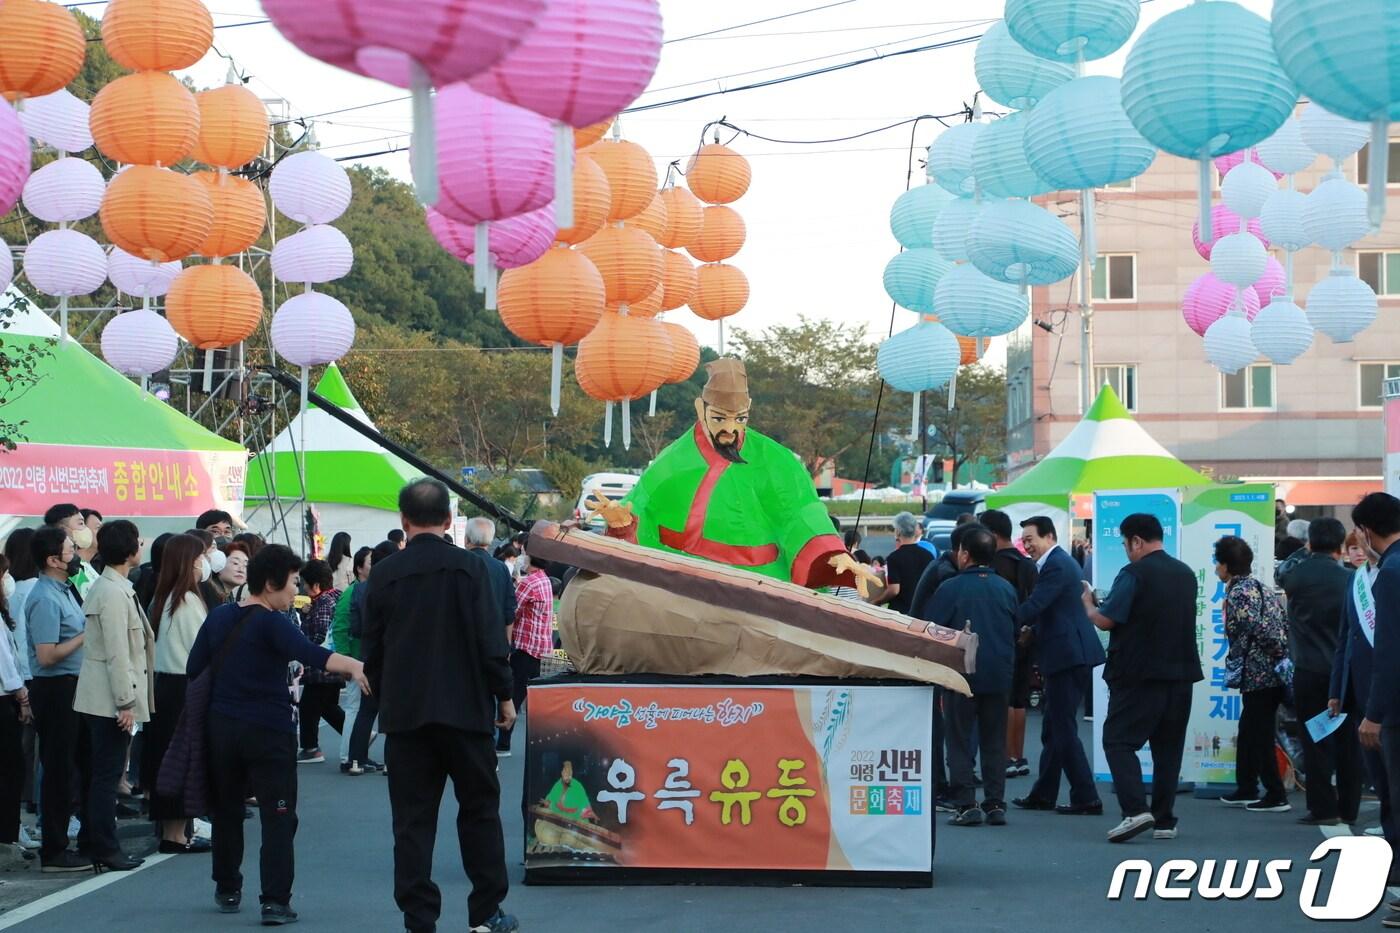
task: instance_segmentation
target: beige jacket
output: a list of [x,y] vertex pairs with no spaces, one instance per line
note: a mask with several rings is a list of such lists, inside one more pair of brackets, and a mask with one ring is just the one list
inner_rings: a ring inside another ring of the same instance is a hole
[[106,569],[90,590],[83,607],[86,618],[84,656],[74,702],[75,711],[115,719],[118,710],[132,710],[137,723],[149,721],[153,707],[153,678],[155,655],[154,633],[145,613],[139,606],[131,582],[110,569]]

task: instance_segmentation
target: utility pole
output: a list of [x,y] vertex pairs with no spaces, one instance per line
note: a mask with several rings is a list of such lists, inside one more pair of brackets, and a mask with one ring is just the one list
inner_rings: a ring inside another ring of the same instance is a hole
[[1079,291],[1079,307],[1081,319],[1080,352],[1081,413],[1088,410],[1094,399],[1092,334],[1093,304],[1093,273],[1096,260],[1093,230],[1094,195],[1092,188],[1080,191],[1081,233],[1081,257]]

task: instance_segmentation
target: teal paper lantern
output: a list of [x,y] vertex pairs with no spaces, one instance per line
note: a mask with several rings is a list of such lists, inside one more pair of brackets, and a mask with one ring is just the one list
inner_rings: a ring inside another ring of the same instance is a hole
[[951,264],[942,258],[932,248],[916,248],[904,251],[891,259],[884,270],[883,281],[887,294],[898,305],[909,310],[926,314],[933,313],[935,289],[943,275],[951,269]]
[[1151,166],[1157,150],[1132,124],[1122,106],[1119,79],[1105,76],[1085,76],[1053,90],[1027,117],[1025,133],[1025,154],[1032,169],[1055,188],[1070,190],[1097,188],[1137,176]]
[[1105,57],[1118,49],[1131,37],[1139,19],[1139,0],[1006,0],[1005,21],[1010,34],[1022,47],[1042,58],[1063,62],[1088,61]]
[[1071,65],[1046,59],[1030,52],[1011,36],[1005,21],[996,22],[985,31],[978,44],[974,58],[974,72],[979,85],[987,97],[1000,104],[1018,110],[1033,107],[1055,88],[1073,79],[1076,71]]
[[973,225],[982,208],[990,202],[969,197],[955,199],[942,210],[934,222],[933,233],[933,247],[942,258],[950,262],[968,262],[967,241]]
[[1029,313],[1028,297],[1017,287],[989,277],[970,264],[955,266],[942,278],[936,291],[935,302],[940,320],[956,334],[968,337],[990,337],[1010,333],[1024,322]]
[[1013,112],[986,125],[974,144],[972,156],[978,186],[983,193],[997,197],[1012,197],[1029,198],[1054,189],[1036,173],[1027,160],[1024,143],[1024,136],[1028,121],[1026,112]]
[[974,194],[975,184],[972,151],[977,137],[986,127],[981,123],[962,123],[945,129],[935,140],[928,150],[927,175],[952,194],[962,196]]
[[968,237],[968,258],[978,270],[993,279],[1025,286],[1052,284],[1072,275],[1079,266],[1080,252],[1077,239],[1061,221],[1048,211],[1028,201],[1007,200],[983,207]]
[[957,339],[948,328],[937,322],[923,321],[911,328],[896,334],[881,343],[877,351],[877,368],[882,378],[895,390],[915,393],[939,389],[950,381],[956,373],[960,362],[961,352]]
[[1121,88],[1121,101],[1130,120],[1148,141],[1173,155],[1200,160],[1201,239],[1211,239],[1209,208],[1212,156],[1248,148],[1269,137],[1290,117],[1298,94],[1277,58],[1268,22],[1231,1],[1195,2],[1158,20],[1139,37],[1126,58]]
[[890,220],[891,231],[900,245],[907,249],[927,248],[932,246],[933,224],[944,206],[953,201],[955,197],[936,184],[930,183],[910,189],[900,196],[891,209]]

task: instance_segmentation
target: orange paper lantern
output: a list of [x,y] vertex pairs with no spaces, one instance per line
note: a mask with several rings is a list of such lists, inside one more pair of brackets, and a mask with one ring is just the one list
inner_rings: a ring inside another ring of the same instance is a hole
[[200,111],[193,95],[174,77],[163,72],[148,71],[124,76],[109,83],[97,94],[92,103],[89,123],[95,143],[106,156],[120,162],[141,165],[173,165],[188,156],[198,141],[200,129]]
[[635,227],[642,230],[659,242],[659,238],[663,235],[666,225],[666,210],[664,202],[659,198],[659,191],[651,200],[645,209],[624,223],[625,226]]
[[193,175],[210,197],[213,210],[213,218],[208,234],[196,252],[207,257],[223,257],[242,252],[256,243],[265,226],[267,209],[261,190],[245,179],[206,170]]
[[667,249],[680,249],[689,247],[702,229],[704,220],[704,207],[692,193],[685,188],[675,187],[667,187],[660,192],[660,197],[667,211],[666,225],[661,235],[657,237],[658,243]]
[[655,318],[663,309],[664,286],[659,284],[651,294],[639,301],[628,304],[617,304],[608,306],[608,310],[619,314],[625,307],[629,316],[644,318]]
[[696,290],[689,303],[691,310],[698,316],[707,320],[719,320],[736,314],[746,305],[749,295],[749,283],[743,272],[736,267],[724,264],[709,264],[698,267]]
[[715,143],[703,146],[690,161],[686,173],[687,186],[700,200],[712,204],[728,204],[740,198],[748,189],[751,179],[751,171],[748,161],[743,156],[726,146]]
[[498,310],[503,323],[516,336],[529,342],[543,345],[576,343],[593,330],[604,310],[604,285],[602,277],[590,260],[579,251],[555,246],[530,265],[502,271],[497,293]]
[[746,228],[741,216],[734,209],[724,206],[708,206],[703,210],[704,222],[702,228],[687,249],[694,258],[703,263],[716,263],[732,258],[743,246],[746,235]]
[[228,85],[195,94],[200,116],[199,135],[192,154],[195,159],[207,165],[232,169],[241,167],[260,155],[264,150],[270,127],[267,110],[258,97],[241,85]]
[[661,310],[666,311],[672,310],[688,304],[695,290],[697,278],[694,264],[681,253],[671,250],[663,250],[663,298]]
[[213,26],[211,14],[200,0],[112,0],[104,12],[101,24],[102,39],[111,57],[121,65],[133,71],[170,71],[190,67],[199,61],[213,44]]
[[194,178],[165,169],[142,165],[133,165],[116,175],[109,184],[100,209],[101,225],[110,241],[134,256],[159,262],[180,260],[198,251],[210,233],[214,218],[214,208],[208,189]]
[[646,208],[655,194],[657,186],[656,170],[650,154],[638,144],[624,140],[605,139],[583,150],[598,162],[609,182],[611,199],[608,221],[621,221],[631,218]]
[[671,348],[670,371],[665,384],[673,384],[686,381],[693,375],[700,362],[700,350],[698,342],[689,329],[678,323],[667,321],[661,321],[671,339]]
[[961,353],[959,366],[965,366],[977,362],[981,357],[983,352],[983,341],[977,338],[958,335],[957,339]]
[[166,316],[172,327],[198,349],[213,349],[230,346],[246,339],[257,329],[262,317],[262,295],[255,281],[243,271],[232,265],[202,265],[188,267],[176,277],[166,297]]
[[580,246],[579,250],[593,262],[604,280],[606,301],[610,305],[638,302],[649,297],[661,282],[663,265],[661,251],[651,237],[640,229],[608,225]]
[[609,118],[586,127],[574,129],[575,149],[585,148],[601,140],[616,118]]
[[577,380],[585,393],[596,400],[614,402],[641,398],[666,383],[671,367],[671,350],[669,334],[660,321],[605,312],[591,333],[580,341],[575,366]]
[[573,178],[574,226],[558,230],[555,240],[574,245],[581,244],[597,233],[606,222],[611,200],[611,193],[607,177],[597,162],[582,152],[576,153]]
[[0,90],[9,98],[42,96],[63,88],[77,76],[85,61],[86,43],[82,29],[72,14],[59,4],[37,0],[4,0],[0,5]]

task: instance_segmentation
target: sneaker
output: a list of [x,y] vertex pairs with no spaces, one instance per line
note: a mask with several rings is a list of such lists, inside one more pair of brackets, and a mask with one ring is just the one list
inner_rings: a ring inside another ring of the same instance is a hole
[[58,873],[89,872],[93,871],[93,865],[91,861],[83,858],[71,850],[65,850],[50,858],[41,860],[41,872],[46,873]]
[[945,797],[937,797],[935,803],[936,812],[955,813],[959,812],[960,808],[957,804]]
[[1382,919],[1382,926],[1385,928],[1400,929],[1400,913],[1392,913]]
[[999,804],[993,804],[988,807],[985,803],[983,807],[985,814],[987,825],[994,826],[1003,826],[1007,825],[1006,814],[1005,808]]
[[261,926],[275,926],[296,923],[299,915],[287,905],[274,903],[266,903],[261,906]]
[[514,933],[520,928],[517,919],[512,915],[507,914],[498,908],[495,914],[485,923],[470,927],[469,933]]
[[360,764],[366,772],[381,772],[385,770],[383,764],[371,759],[367,759]]
[[125,872],[133,870],[143,864],[144,859],[134,858],[122,852],[119,852],[113,855],[102,858],[94,858],[92,862],[94,870],[99,874],[109,871]]
[[510,748],[497,747],[495,750],[498,758],[511,758],[512,752]]
[[22,824],[20,825],[17,844],[27,850],[36,850],[40,848],[41,844],[38,838],[38,834],[37,829],[33,835],[28,831],[27,827]]
[[1393,912],[1400,912],[1400,899],[1392,901],[1387,905],[1389,910]]
[[238,912],[241,906],[241,891],[225,892],[216,892],[214,900],[220,913],[230,914]]
[[357,761],[352,761],[346,771],[349,775],[358,776],[365,774],[365,768]]
[[320,763],[325,761],[324,755],[319,748],[300,751],[296,759],[298,764],[313,763]]
[[1126,842],[1135,837],[1154,828],[1155,821],[1151,813],[1142,813],[1126,817],[1115,827],[1107,833],[1107,838],[1110,843],[1119,843]]
[[1219,798],[1220,803],[1226,806],[1236,807],[1241,808],[1258,802],[1261,799],[1255,794],[1250,793],[1248,794],[1237,790],[1235,793]]
[[1286,799],[1274,799],[1264,798],[1253,803],[1247,804],[1244,808],[1251,812],[1285,812],[1291,810],[1291,806]]
[[1019,764],[1016,759],[1008,759],[1005,770],[1005,776],[1008,778],[1016,777],[1020,775]]
[[1028,759],[1024,758],[1017,759],[1017,776],[1028,776],[1031,772]]
[[1152,835],[1154,839],[1163,840],[1172,840],[1177,838],[1178,834],[1178,828],[1174,826],[1169,828],[1154,828]]
[[1341,821],[1338,817],[1325,818],[1316,816],[1309,811],[1303,816],[1298,818],[1297,822],[1304,825],[1321,826],[1335,826],[1340,825]]
[[948,821],[949,825],[960,826],[981,826],[984,821],[984,814],[980,807],[974,806],[968,806],[962,808]]

